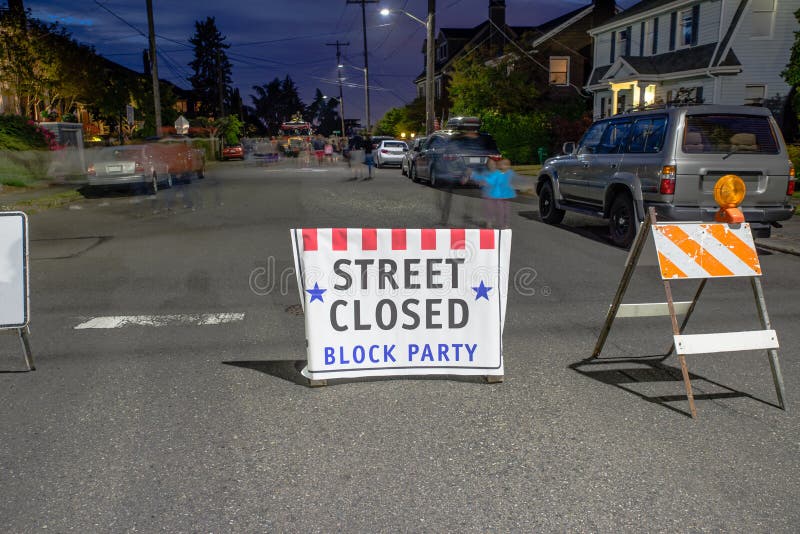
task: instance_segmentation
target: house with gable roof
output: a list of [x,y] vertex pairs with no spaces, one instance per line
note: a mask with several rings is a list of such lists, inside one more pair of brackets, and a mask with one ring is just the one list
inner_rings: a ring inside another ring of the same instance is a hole
[[[435,42],[435,113],[437,117],[448,117],[451,104],[447,88],[450,73],[458,58],[485,44],[490,44],[500,48],[513,43],[509,48],[515,49],[515,68],[532,68],[541,71],[542,86],[538,88],[547,101],[573,97],[582,92],[591,72],[592,42],[588,30],[611,19],[619,10],[613,0],[594,0],[586,5],[537,26],[515,26],[507,23],[505,0],[489,0],[487,20],[472,28],[440,28]],[[422,42],[423,70],[415,80],[418,97],[425,97],[425,75],[426,43]]]
[[797,0],[643,0],[588,33],[594,38],[594,68],[586,89],[593,93],[593,115],[599,118],[634,109],[662,105],[677,105],[697,103],[765,106],[771,109],[779,123],[791,115],[787,110],[790,87],[780,75],[788,63],[795,32],[799,29],[793,13],[798,7]]

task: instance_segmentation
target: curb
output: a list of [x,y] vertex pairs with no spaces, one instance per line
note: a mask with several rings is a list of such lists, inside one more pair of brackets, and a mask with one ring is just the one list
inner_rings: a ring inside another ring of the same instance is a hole
[[776,244],[770,243],[766,243],[762,240],[755,240],[756,246],[767,250],[798,256],[800,256],[800,248],[795,247],[786,245]]

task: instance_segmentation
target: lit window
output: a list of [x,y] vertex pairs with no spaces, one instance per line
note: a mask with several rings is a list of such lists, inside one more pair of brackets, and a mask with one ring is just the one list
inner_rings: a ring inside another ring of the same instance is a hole
[[752,17],[751,36],[756,38],[771,37],[773,31],[775,12],[775,0],[753,0],[752,5]]
[[550,57],[549,79],[549,83],[553,85],[558,85],[563,86],[569,84],[569,57]]

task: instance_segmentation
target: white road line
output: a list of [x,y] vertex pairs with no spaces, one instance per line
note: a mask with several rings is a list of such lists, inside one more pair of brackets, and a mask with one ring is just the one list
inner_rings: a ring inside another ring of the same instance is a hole
[[93,318],[74,327],[74,329],[109,329],[130,326],[152,326],[156,327],[167,326],[194,325],[216,325],[241,321],[245,318],[245,313],[218,313],[214,314],[193,314],[159,315],[121,316],[109,316]]

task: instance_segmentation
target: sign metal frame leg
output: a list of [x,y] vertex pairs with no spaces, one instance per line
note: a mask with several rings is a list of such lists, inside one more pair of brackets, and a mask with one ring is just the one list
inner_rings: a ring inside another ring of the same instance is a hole
[[28,325],[24,327],[18,329],[18,334],[22,348],[25,360],[26,365],[29,371],[35,370],[35,366],[33,361],[33,357],[30,345],[29,337],[30,333]]

